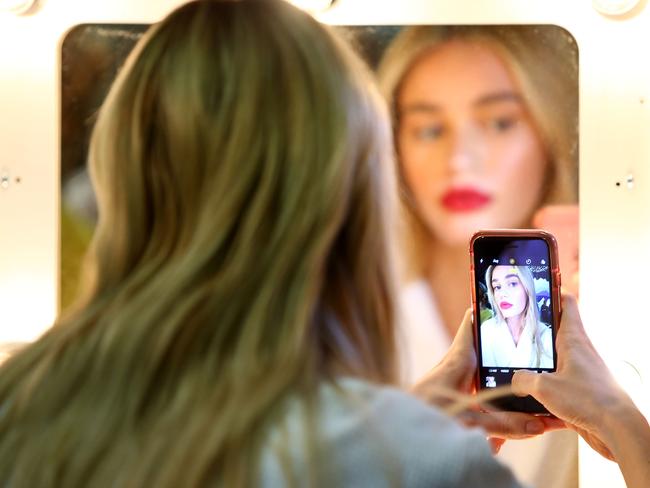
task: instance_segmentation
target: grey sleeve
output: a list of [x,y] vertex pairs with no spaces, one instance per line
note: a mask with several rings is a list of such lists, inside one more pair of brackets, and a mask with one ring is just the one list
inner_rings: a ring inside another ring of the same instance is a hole
[[510,488],[521,487],[510,470],[494,458],[483,431],[476,429],[468,430],[443,413],[398,390],[382,388],[365,395],[363,408],[357,422],[348,423],[346,436],[337,435],[331,444],[337,472],[344,475],[339,481],[340,486],[396,486],[413,488],[438,487],[451,488],[455,487]]
[[[357,380],[348,380],[340,382],[341,388],[325,388],[321,397],[318,427],[319,450],[315,458],[306,459],[303,424],[295,411],[289,416],[288,441],[293,474],[298,486],[310,486],[308,470],[313,469],[317,486],[388,488],[392,487],[417,488],[521,488],[511,471],[494,458],[483,431],[476,429],[468,430],[443,413],[396,389],[376,386]],[[287,486],[287,478],[283,475],[278,459],[267,449],[262,466],[261,487]]]

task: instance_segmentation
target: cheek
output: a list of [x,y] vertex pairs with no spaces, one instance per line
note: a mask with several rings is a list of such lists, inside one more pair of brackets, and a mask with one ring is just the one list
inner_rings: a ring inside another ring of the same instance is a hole
[[399,153],[400,169],[406,184],[420,207],[425,207],[432,202],[432,182],[437,181],[438,177],[436,173],[437,169],[428,152],[418,148],[412,144],[400,142],[398,147]]
[[497,148],[500,156],[494,159],[500,162],[494,169],[495,189],[499,200],[506,209],[506,213],[511,214],[509,220],[520,220],[510,225],[522,225],[528,219],[541,203],[545,174],[547,166],[545,155],[540,142],[535,134],[530,131],[525,131],[520,136]]
[[527,300],[527,296],[524,289],[520,287],[519,287],[517,292],[515,295],[519,312],[523,311],[526,305]]

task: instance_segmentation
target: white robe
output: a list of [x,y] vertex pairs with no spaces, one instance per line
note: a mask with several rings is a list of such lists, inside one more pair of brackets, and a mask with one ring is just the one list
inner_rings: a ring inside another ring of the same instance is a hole
[[526,326],[522,332],[517,344],[515,344],[511,333],[505,321],[500,322],[495,318],[491,318],[482,323],[480,327],[482,359],[483,367],[537,368],[553,368],[552,353],[552,330],[542,322],[538,324],[543,351],[548,354],[541,354],[541,364],[537,364],[536,347],[534,343],[534,327],[530,324]]
[[[400,323],[398,329],[398,340],[399,352],[402,369],[401,374],[403,385],[407,387],[413,384],[440,361],[450,346],[452,340],[442,323],[431,289],[427,282],[420,280],[407,285],[400,291]],[[534,438],[523,440],[509,440],[502,447],[496,458],[509,466],[521,482],[533,488],[578,488],[578,445],[577,436],[573,431],[564,430],[547,433]]]

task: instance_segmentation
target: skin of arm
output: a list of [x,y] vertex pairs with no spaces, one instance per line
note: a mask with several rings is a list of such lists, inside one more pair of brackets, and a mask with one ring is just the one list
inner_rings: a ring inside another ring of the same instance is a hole
[[647,420],[630,401],[623,404],[618,412],[613,412],[607,418],[600,434],[608,447],[614,459],[618,463],[628,488],[646,487],[650,486],[650,427]]

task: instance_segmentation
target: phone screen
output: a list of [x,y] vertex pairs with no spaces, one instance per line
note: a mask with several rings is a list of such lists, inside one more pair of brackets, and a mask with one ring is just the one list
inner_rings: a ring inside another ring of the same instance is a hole
[[[477,238],[473,245],[473,252],[475,317],[479,363],[478,379],[480,388],[492,388],[510,383],[516,369],[527,369],[539,372],[556,370],[555,336],[558,324],[553,312],[556,298],[554,291],[557,267],[546,239],[534,237],[520,237],[491,236]],[[530,398],[520,400],[510,396],[502,407],[514,410],[544,412],[543,407]]]

